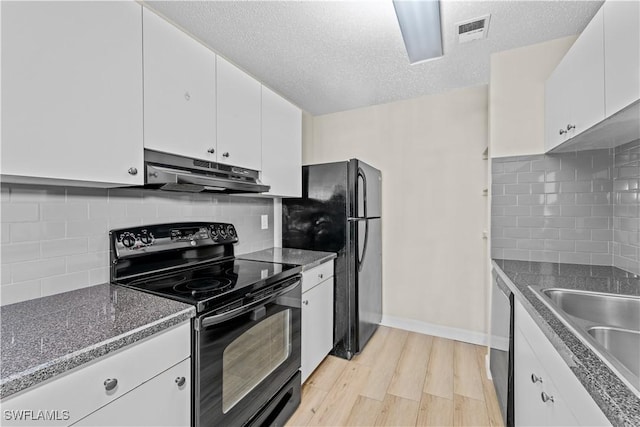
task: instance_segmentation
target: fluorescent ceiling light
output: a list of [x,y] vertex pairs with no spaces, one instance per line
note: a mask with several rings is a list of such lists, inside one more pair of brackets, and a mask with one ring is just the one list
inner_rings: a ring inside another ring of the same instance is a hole
[[393,2],[410,63],[412,64],[443,56],[440,14],[440,4],[439,0],[394,0]]

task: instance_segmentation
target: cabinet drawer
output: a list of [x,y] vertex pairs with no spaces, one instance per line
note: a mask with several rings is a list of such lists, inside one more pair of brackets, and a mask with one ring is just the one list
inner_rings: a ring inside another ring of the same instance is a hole
[[[92,427],[104,426],[108,427],[123,426],[190,426],[190,406],[191,384],[190,375],[191,359],[190,357],[160,374],[73,425]],[[180,387],[177,381],[184,377],[184,381]]]
[[329,261],[302,273],[302,293],[303,293],[311,289],[330,277],[333,277],[334,273],[333,268],[333,261]]
[[[54,378],[42,384],[12,396],[2,401],[3,412],[24,410],[31,411],[67,411],[68,417],[62,415],[55,420],[48,420],[45,424],[55,426],[72,424],[110,402],[114,400],[170,367],[190,357],[190,342],[191,332],[190,321],[160,333]],[[5,425],[43,425],[42,420],[35,420],[16,421],[4,419]],[[117,379],[117,384],[112,390],[107,391],[104,383],[108,379]]]

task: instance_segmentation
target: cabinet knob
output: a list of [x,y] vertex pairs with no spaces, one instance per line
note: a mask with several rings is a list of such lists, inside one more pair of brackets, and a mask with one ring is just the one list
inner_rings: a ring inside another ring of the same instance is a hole
[[138,172],[137,168],[133,167],[132,167],[128,169],[128,173],[131,175],[136,175]]
[[309,303],[309,301],[308,300],[304,300],[303,303],[304,305],[308,305]]
[[207,151],[208,153],[213,154],[215,153],[215,149],[213,148],[209,148]]
[[563,129],[560,129],[559,131],[559,135],[562,135],[567,133],[567,131]]
[[324,275],[321,273],[322,274],[318,274],[319,279],[323,279]]
[[543,383],[543,379],[540,377],[539,377],[533,373],[531,375],[531,380],[533,384],[540,382],[538,383]]
[[571,130],[576,128],[576,126],[571,124],[568,124],[567,127],[567,132]]
[[184,377],[178,377],[175,379],[175,383],[176,383],[178,387],[182,387],[185,383],[186,382],[186,378]]
[[550,401],[551,402],[553,403],[554,401],[554,397],[550,395],[549,396],[546,392],[542,392],[541,395],[541,397],[542,401],[546,403]]
[[229,156],[229,152],[225,152],[224,154],[223,152],[223,157],[228,158]]
[[190,94],[189,92],[185,92],[184,96],[186,101],[189,101],[190,99]]
[[106,391],[112,391],[117,386],[118,380],[114,378],[113,379],[109,378],[104,381],[104,386]]

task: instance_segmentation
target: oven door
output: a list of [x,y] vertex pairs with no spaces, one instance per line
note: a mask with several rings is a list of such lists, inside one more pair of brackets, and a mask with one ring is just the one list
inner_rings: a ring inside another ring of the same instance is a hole
[[246,423],[266,405],[299,370],[301,361],[300,351],[301,339],[301,281],[297,278],[274,294],[226,313],[201,317],[199,321],[200,328],[195,332],[194,365],[194,426],[240,426]]

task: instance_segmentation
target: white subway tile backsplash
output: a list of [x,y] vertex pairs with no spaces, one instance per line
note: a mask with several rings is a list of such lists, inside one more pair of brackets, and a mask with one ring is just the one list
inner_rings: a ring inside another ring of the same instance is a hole
[[41,296],[41,285],[40,280],[32,280],[34,281],[29,281],[11,284],[0,287],[0,305],[7,305],[27,300],[38,298]]
[[68,238],[78,237],[101,236],[108,232],[108,221],[105,219],[96,219],[98,220],[76,221],[67,222],[67,229],[66,234]]
[[27,222],[39,221],[39,205],[36,203],[15,203],[3,202],[1,206],[1,221],[4,223]]
[[12,283],[26,281],[34,279],[39,279],[56,275],[64,274],[66,270],[66,261],[64,257],[57,257],[59,258],[42,259],[40,260],[11,264],[11,277]]
[[2,264],[9,264],[19,262],[32,260],[40,258],[39,249],[40,242],[32,242],[29,243],[3,244],[0,248],[0,257]]
[[60,293],[91,286],[89,279],[89,272],[87,271],[48,277],[41,279],[42,296],[46,296]]
[[[640,140],[616,148],[549,155],[540,155],[493,159],[492,168],[492,256],[524,260],[557,260],[561,262],[600,265],[614,265],[640,275]],[[539,241],[544,241],[544,250],[538,250]],[[536,182],[540,178],[538,174],[544,174],[544,182]],[[515,240],[516,248],[511,247]]]
[[30,222],[28,223],[14,223],[10,224],[10,239],[12,243],[46,240],[50,240],[64,238],[66,233],[66,224],[63,222]]
[[88,204],[72,202],[63,204],[57,203],[45,203],[41,204],[42,221],[67,221],[88,220]]
[[72,255],[86,253],[88,252],[88,238],[74,238],[72,239],[65,239],[49,241],[44,241],[40,242],[41,254],[42,258],[48,258]]
[[67,273],[83,271],[87,271],[104,267],[109,265],[109,252],[95,252],[93,253],[86,253],[68,256],[66,261],[67,269]]
[[[187,221],[217,221],[235,223],[241,241],[234,250],[240,254],[273,246],[273,200],[264,198],[238,197],[221,194],[195,194],[134,189],[100,189],[3,184],[0,188],[2,199],[2,285],[8,288],[6,301],[14,302],[109,281],[109,230],[152,223]],[[260,230],[260,217],[263,213],[269,215],[269,230]],[[18,287],[25,284],[23,291]]]
[[0,226],[0,244],[9,243],[10,241],[10,230],[11,224],[7,223],[1,223]]
[[104,283],[109,282],[110,278],[109,267],[102,267],[95,269],[89,271],[89,281],[90,285],[95,285]]
[[10,284],[11,282],[11,264],[8,264],[4,265],[0,265],[0,285]]

